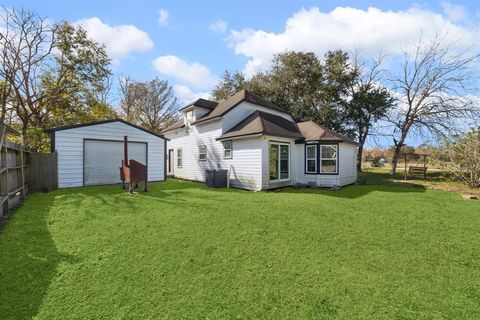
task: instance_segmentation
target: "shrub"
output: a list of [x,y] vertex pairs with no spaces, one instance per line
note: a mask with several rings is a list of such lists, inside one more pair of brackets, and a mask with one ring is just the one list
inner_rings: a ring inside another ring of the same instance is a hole
[[466,133],[455,137],[451,139],[444,139],[443,155],[447,159],[441,163],[443,169],[459,180],[467,184],[471,187],[477,188],[480,187],[480,127],[472,129]]

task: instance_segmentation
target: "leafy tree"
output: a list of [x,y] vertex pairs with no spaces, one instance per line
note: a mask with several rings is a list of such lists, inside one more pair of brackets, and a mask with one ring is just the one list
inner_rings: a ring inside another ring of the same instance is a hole
[[[414,154],[415,152],[415,148],[412,146],[405,144],[401,147],[401,154]],[[397,146],[393,145],[389,148],[389,151],[393,154],[395,151]]]
[[[98,104],[93,101],[96,93],[105,89],[102,85],[110,73],[108,66],[110,62],[104,47],[89,39],[85,31],[66,22],[58,23],[52,23],[49,19],[41,17],[30,11],[3,8],[0,19],[4,27],[0,32],[0,59],[3,63],[0,67],[0,82],[5,83],[2,87],[1,96],[2,118],[6,117],[4,107],[7,102],[14,112],[13,119],[20,122],[21,131],[27,144],[32,139],[38,139],[37,135],[29,132],[38,131],[48,126],[82,122],[89,119],[89,108]],[[37,146],[41,144],[32,142],[30,146]]]
[[447,156],[447,161],[442,161],[441,163],[444,170],[450,173],[456,178],[474,188],[480,188],[480,127],[471,130],[464,134],[457,135],[450,139],[444,138],[441,156]]
[[383,57],[379,57],[371,61],[371,63],[361,62],[356,54],[354,61],[355,74],[357,75],[352,83],[349,95],[350,99],[346,106],[345,111],[344,122],[352,128],[359,144],[357,156],[357,170],[362,171],[362,156],[365,143],[371,132],[373,125],[381,119],[385,118],[390,109],[394,106],[395,100],[391,94],[386,88],[379,84],[380,76],[383,71],[380,68],[382,63]]
[[239,91],[245,88],[247,82],[243,73],[237,71],[233,72],[225,71],[219,83],[213,88],[211,95],[214,100],[218,101],[226,99],[234,94]]
[[297,121],[313,120],[335,130],[352,134],[344,124],[344,111],[349,89],[356,76],[355,71],[350,65],[348,54],[341,51],[328,52],[322,61],[312,52],[297,52],[292,51],[283,53],[274,56],[271,69],[265,72],[256,73],[249,81],[240,73],[225,73],[222,79],[211,94],[215,99],[224,98],[241,89],[248,89],[271,101],[292,114]]
[[120,102],[121,114],[128,121],[132,122],[152,131],[158,133],[173,123],[176,119],[176,115],[178,111],[178,103],[172,87],[167,81],[156,78],[150,81],[144,82],[134,81],[128,77],[121,80],[121,87],[122,97]]

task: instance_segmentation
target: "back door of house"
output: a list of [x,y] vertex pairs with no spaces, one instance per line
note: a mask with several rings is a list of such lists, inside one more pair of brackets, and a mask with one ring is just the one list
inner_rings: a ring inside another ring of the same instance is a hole
[[[123,159],[124,145],[122,141],[84,139],[84,185],[96,185],[120,183],[120,170],[121,162]],[[143,164],[147,165],[147,143],[141,142],[128,142],[128,151],[129,159],[133,159]]]

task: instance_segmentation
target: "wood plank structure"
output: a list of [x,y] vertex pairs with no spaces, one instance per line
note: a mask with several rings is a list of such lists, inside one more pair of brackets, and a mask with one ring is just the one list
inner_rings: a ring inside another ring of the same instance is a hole
[[9,126],[0,122],[0,230],[5,222],[21,204],[25,201],[26,197],[29,192],[50,192],[58,188],[57,157],[57,153],[36,153],[28,151],[22,144],[16,144],[10,141],[13,136],[23,141],[21,134]]
[[13,143],[8,140],[8,136],[13,136],[20,137],[20,133],[5,124],[0,123],[0,225],[25,199],[28,189],[28,182],[26,178],[28,174],[30,153],[25,150],[23,145]]
[[50,153],[37,153],[29,152],[29,162],[30,166],[28,172],[29,174],[27,179],[29,183],[29,192],[50,192],[56,190],[58,187],[58,172],[57,168],[58,164],[58,156],[56,152]]
[[[404,157],[404,180],[408,180],[408,176],[417,175],[423,176],[423,179],[426,180],[427,171],[428,169],[427,162],[427,158],[428,154],[410,153],[405,153],[401,155]],[[413,166],[408,166],[408,156],[414,156],[422,158],[423,162],[423,166],[421,166],[417,164]]]

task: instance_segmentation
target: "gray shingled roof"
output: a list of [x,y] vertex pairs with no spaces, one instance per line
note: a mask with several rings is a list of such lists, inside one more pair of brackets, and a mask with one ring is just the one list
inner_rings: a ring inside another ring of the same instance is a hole
[[303,138],[296,124],[282,117],[268,113],[259,111],[255,111],[217,139],[221,140],[236,137],[254,135],[258,134],[292,138],[297,139],[303,139]]
[[310,141],[323,141],[342,142],[349,143],[357,145],[355,141],[348,137],[320,125],[312,121],[306,121],[304,122],[297,123],[299,129],[305,140]]
[[164,133],[173,130],[181,128],[185,126],[183,118],[177,121],[170,126],[161,131]]
[[198,99],[190,103],[184,107],[180,109],[180,111],[185,109],[191,106],[196,106],[212,110],[216,108],[215,107],[219,104],[217,102],[201,98]]
[[227,99],[220,102],[218,104],[213,110],[193,123],[194,124],[200,123],[209,120],[218,118],[222,116],[228,112],[242,102],[245,101],[271,109],[289,114],[289,113],[285,111],[276,105],[246,90],[242,90]]

